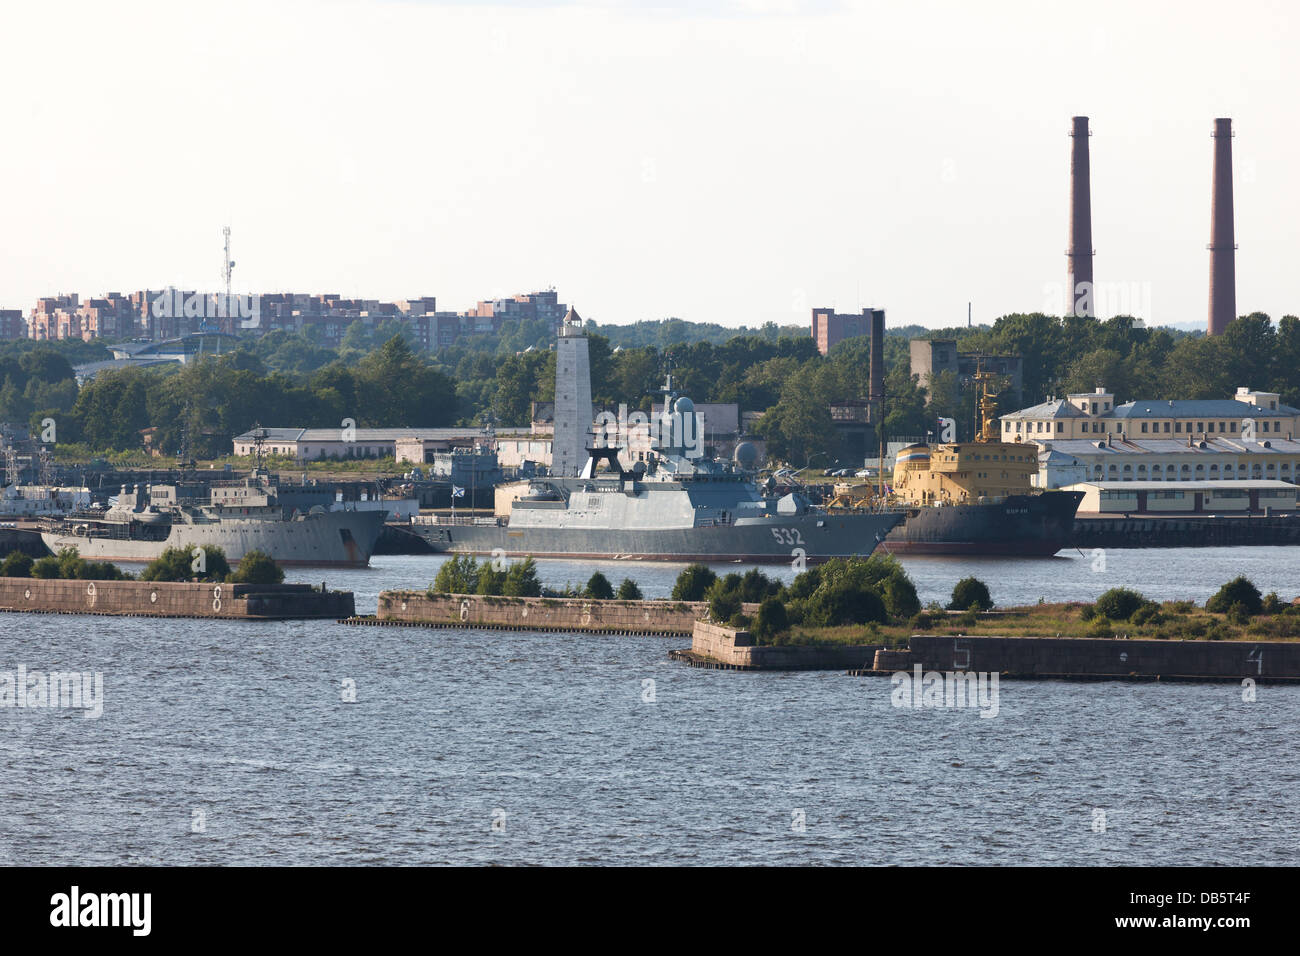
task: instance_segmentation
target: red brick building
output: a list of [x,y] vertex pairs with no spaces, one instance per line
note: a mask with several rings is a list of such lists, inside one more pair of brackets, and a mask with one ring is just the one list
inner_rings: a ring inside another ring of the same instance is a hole
[[870,335],[872,318],[875,313],[883,316],[884,310],[864,308],[861,315],[853,314],[837,314],[830,308],[813,308],[812,313],[812,334],[820,354],[826,355],[835,344],[847,338]]

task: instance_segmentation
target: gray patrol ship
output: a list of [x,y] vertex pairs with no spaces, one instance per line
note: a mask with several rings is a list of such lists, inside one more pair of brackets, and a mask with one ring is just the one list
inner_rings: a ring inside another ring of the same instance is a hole
[[232,566],[251,550],[261,550],[281,565],[366,567],[383,527],[383,510],[351,510],[329,511],[317,504],[304,513],[280,505],[276,483],[257,469],[245,479],[212,483],[206,487],[182,485],[124,486],[112,507],[102,511],[82,510],[58,519],[47,519],[41,523],[41,538],[52,553],[72,546],[87,560],[146,562],[157,558],[165,548],[221,547]]
[[[753,445],[739,445],[735,463],[689,456],[686,444],[662,445],[630,470],[622,467],[616,447],[589,447],[589,459],[578,477],[547,477],[497,487],[495,515],[491,518],[427,516],[412,519],[410,530],[424,539],[435,552],[545,557],[718,562],[819,562],[836,557],[867,556],[904,516],[897,512],[828,513],[797,492],[776,496],[772,479],[759,486],[748,471],[755,458]],[[695,417],[691,399],[672,396],[669,382],[665,412],[672,407],[676,422]],[[667,428],[669,435],[683,430]]]

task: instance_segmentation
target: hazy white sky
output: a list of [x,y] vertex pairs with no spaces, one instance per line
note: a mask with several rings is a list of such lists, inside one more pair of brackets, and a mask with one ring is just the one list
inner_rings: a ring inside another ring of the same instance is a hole
[[436,294],[441,309],[463,309],[480,298],[553,286],[586,317],[615,323],[670,316],[735,324],[807,322],[811,306],[885,306],[891,324],[957,325],[972,299],[976,322],[1010,311],[1060,310],[1065,274],[1070,116],[1091,116],[1095,269],[1104,314],[1130,310],[1158,323],[1206,321],[1212,119],[1230,115],[1235,127],[1239,312],[1300,313],[1293,272],[1300,253],[1299,7],[1285,2],[865,3],[740,2],[594,3],[301,2],[115,3],[28,3],[7,7],[0,54],[5,134],[0,159],[0,307],[30,309],[39,294],[219,285],[221,226],[232,223],[237,290],[327,292],[385,299]]

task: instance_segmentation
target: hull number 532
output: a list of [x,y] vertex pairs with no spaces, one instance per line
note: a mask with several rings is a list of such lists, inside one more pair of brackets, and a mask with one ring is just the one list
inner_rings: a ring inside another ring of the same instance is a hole
[[775,527],[770,529],[776,541],[782,544],[793,546],[805,544],[800,530],[796,528],[783,528]]

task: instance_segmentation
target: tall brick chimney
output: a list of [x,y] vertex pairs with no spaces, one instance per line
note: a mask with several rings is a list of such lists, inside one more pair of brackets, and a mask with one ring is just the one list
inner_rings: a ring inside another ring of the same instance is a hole
[[1072,117],[1071,182],[1069,245],[1067,253],[1068,314],[1093,317],[1095,313],[1093,290],[1093,258],[1090,199],[1090,177],[1088,116]]
[[1230,118],[1216,118],[1212,135],[1214,147],[1211,224],[1208,334],[1212,336],[1222,334],[1236,317],[1235,284],[1235,251],[1231,143],[1233,135]]
[[882,403],[884,396],[884,366],[883,347],[885,319],[885,311],[881,309],[871,309],[870,332],[869,400],[874,403]]

